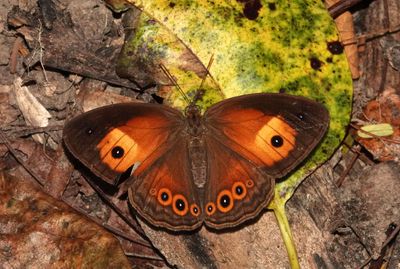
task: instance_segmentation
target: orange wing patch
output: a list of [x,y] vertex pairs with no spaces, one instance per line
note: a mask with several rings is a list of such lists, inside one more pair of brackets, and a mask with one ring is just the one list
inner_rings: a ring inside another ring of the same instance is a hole
[[154,116],[148,116],[144,117],[137,117],[129,121],[124,125],[113,129],[98,143],[97,148],[99,150],[100,160],[111,169],[119,173],[123,173],[129,168],[136,163],[141,163],[163,143],[167,140],[168,136],[163,133],[165,127],[167,127],[171,124],[165,118]]
[[236,150],[251,160],[259,165],[271,166],[289,156],[290,152],[295,149],[297,131],[288,124],[283,118],[266,115],[262,111],[251,109],[241,109],[226,114],[222,123],[224,126],[224,133],[231,139],[236,142]]
[[[131,166],[135,163],[143,161],[138,158],[140,150],[138,143],[119,128],[115,128],[106,135],[100,142],[97,146],[99,150],[100,157],[103,163],[107,164],[111,169],[117,172],[123,173]],[[119,149],[123,151],[122,157],[118,158],[115,153],[114,149]]]
[[261,159],[268,165],[272,165],[288,156],[289,154],[294,148],[296,140],[295,137],[297,132],[281,119],[277,117],[273,117],[259,130],[255,138],[254,142],[255,146],[264,151],[266,156]]

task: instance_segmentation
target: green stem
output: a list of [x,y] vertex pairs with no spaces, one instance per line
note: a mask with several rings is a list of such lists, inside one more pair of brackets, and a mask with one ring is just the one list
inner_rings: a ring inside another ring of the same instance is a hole
[[290,227],[285,211],[285,204],[279,199],[274,199],[274,206],[271,207],[274,211],[281,233],[284,242],[288,255],[290,265],[292,269],[300,269],[300,265],[298,259],[296,248],[293,239]]

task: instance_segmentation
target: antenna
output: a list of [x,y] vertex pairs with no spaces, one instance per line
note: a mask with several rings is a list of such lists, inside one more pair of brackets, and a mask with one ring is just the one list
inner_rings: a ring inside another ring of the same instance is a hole
[[178,90],[181,94],[188,105],[191,103],[189,99],[184,92],[177,82],[175,78],[174,78],[166,67],[162,64],[159,64],[160,67],[163,72],[171,82],[174,86],[176,86]]
[[[192,103],[183,90],[179,85],[176,80],[169,71],[163,64],[159,64],[160,67],[163,72],[175,87],[177,87],[178,90],[181,94],[188,105]],[[200,85],[195,96],[194,101],[195,103],[196,101],[202,93],[200,93],[203,86],[206,80],[208,75],[212,76],[211,75],[209,71],[214,60],[214,54],[212,54],[206,68],[206,73],[204,77],[201,81]]]

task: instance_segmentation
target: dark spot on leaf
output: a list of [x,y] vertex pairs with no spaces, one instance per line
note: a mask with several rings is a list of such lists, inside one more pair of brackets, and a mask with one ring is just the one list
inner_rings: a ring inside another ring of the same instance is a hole
[[174,8],[176,4],[174,2],[170,2],[169,5],[169,7]]
[[326,60],[326,62],[331,63],[333,62],[333,58],[332,57],[328,57]]
[[331,42],[328,42],[328,46],[327,44],[328,49],[331,53],[336,55],[338,54],[342,54],[344,49],[342,45],[339,41],[335,41]]
[[310,63],[311,67],[315,70],[320,70],[320,69],[322,65],[322,63],[318,58],[314,57],[310,59]]
[[153,19],[149,19],[148,21],[147,19],[147,24],[153,25],[157,24],[157,21]]
[[253,20],[257,19],[259,11],[262,7],[260,0],[236,0],[239,2],[244,4],[243,13],[245,17],[251,20]]
[[268,7],[271,11],[275,11],[276,9],[276,4],[274,3],[268,3]]

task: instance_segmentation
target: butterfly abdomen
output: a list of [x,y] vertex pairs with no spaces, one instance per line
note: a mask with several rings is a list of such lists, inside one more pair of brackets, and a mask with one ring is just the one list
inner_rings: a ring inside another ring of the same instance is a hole
[[205,145],[203,138],[201,137],[190,137],[188,141],[188,151],[191,169],[192,174],[194,183],[198,188],[203,188],[206,182],[207,172],[207,156],[206,152]]

